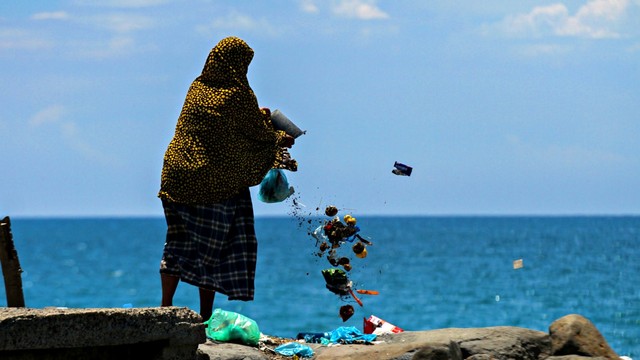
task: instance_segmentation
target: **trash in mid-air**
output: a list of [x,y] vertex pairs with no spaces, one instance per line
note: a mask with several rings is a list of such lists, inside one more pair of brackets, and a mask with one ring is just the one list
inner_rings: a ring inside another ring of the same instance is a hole
[[523,261],[522,259],[518,259],[513,261],[513,269],[519,269],[523,267]]
[[345,305],[341,307],[339,312],[341,319],[342,317],[343,322],[345,322],[354,315],[355,311],[352,305]]
[[410,176],[412,172],[412,167],[398,162],[396,161],[394,164],[394,168],[392,171],[393,174],[403,176]]
[[[326,206],[325,215],[329,216],[331,220],[326,220],[313,231],[309,233],[315,239],[320,251],[317,255],[322,257],[326,256],[327,260],[333,267],[321,271],[325,280],[327,289],[340,297],[351,297],[356,303],[362,307],[364,303],[357,297],[356,292],[369,295],[378,295],[376,290],[356,290],[347,273],[353,269],[352,261],[348,255],[339,253],[345,243],[355,243],[352,247],[353,252],[357,258],[365,258],[367,254],[366,246],[372,246],[372,242],[360,236],[356,218],[349,214],[344,215],[342,219],[337,215],[339,211],[335,206]],[[340,314],[344,322],[353,315],[353,308],[350,304],[340,308]]]
[[368,290],[358,289],[356,292],[360,294],[375,295],[379,295],[379,292],[374,290]]

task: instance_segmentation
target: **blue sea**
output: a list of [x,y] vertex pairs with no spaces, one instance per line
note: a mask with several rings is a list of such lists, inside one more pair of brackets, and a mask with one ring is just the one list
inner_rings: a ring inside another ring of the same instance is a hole
[[[294,338],[298,332],[325,332],[344,325],[362,328],[363,318],[374,315],[406,330],[423,330],[456,327],[518,326],[546,332],[553,321],[567,314],[580,314],[592,321],[619,355],[640,358],[640,217],[524,217],[358,217],[360,235],[372,242],[365,259],[355,257],[348,243],[337,249],[351,259],[352,269],[348,274],[356,289],[378,290],[380,295],[358,295],[364,304],[361,308],[352,298],[341,298],[326,289],[321,270],[331,267],[326,258],[318,256],[317,242],[309,233],[325,220],[316,216],[307,218],[298,214],[274,218],[256,218],[259,247],[255,300],[251,302],[228,301],[224,295],[217,294],[215,307],[238,312],[255,320],[263,334]],[[12,231],[23,272],[22,277],[26,306],[34,308],[55,307],[86,308],[158,306],[160,302],[159,266],[166,226],[163,218],[84,218],[78,219],[12,218]],[[173,304],[198,310],[198,292],[193,286],[180,284]],[[338,316],[340,307],[348,304],[355,308],[355,315],[345,322]],[[7,306],[3,286],[0,290],[0,306]],[[522,268],[514,268],[515,260],[522,260]]]

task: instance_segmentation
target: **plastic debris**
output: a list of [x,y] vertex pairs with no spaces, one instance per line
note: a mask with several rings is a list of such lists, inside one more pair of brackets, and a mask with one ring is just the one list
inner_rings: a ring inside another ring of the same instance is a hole
[[404,331],[404,330],[373,315],[368,318],[364,318],[363,330],[365,334],[374,334],[379,335],[391,333],[399,333]]
[[379,292],[374,290],[362,290],[360,289],[355,291],[360,294],[373,295],[379,295]]
[[328,339],[330,338],[330,334],[329,332],[326,332],[322,333],[298,333],[296,339],[300,340],[304,340],[307,343],[321,343],[323,338]]
[[314,353],[312,349],[308,346],[297,342],[291,342],[280,345],[273,350],[280,355],[288,356],[313,357]]
[[310,343],[320,343],[324,345],[335,344],[372,343],[377,338],[377,334],[364,334],[354,327],[339,327],[332,331],[323,333],[300,333],[297,335],[297,339],[304,339],[305,342]]
[[513,261],[513,269],[519,269],[523,267],[523,261],[522,259],[518,259]]
[[336,343],[349,344],[358,342],[365,343],[370,343],[376,339],[377,334],[364,334],[354,327],[340,327],[330,332],[330,337],[328,340],[329,343]]
[[394,164],[394,168],[392,171],[393,174],[403,176],[410,176],[412,172],[412,167],[409,166],[398,162],[396,161]]
[[210,319],[203,323],[207,326],[205,332],[207,337],[213,340],[225,342],[240,342],[247,345],[256,346],[260,339],[260,332],[257,323],[253,320],[241,314],[220,309],[215,309]]
[[284,201],[287,198],[294,193],[294,188],[289,184],[283,169],[270,169],[261,182],[258,194],[258,198],[265,203],[275,203]]
[[345,322],[354,315],[355,311],[352,305],[345,305],[340,308],[340,312],[339,312],[341,319],[342,317],[343,322]]
[[326,288],[332,292],[338,295],[343,296],[349,295],[349,290],[352,285],[352,283],[348,278],[346,274],[342,269],[334,268],[328,268],[330,269],[321,270],[326,283]]

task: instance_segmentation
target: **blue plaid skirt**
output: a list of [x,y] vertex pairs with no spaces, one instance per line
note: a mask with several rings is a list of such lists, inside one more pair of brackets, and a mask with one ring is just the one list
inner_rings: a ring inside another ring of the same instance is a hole
[[229,300],[253,300],[257,250],[257,240],[255,234],[253,209],[249,189],[247,189],[235,197],[217,204],[203,206],[179,204],[163,199],[162,202],[168,227],[160,269],[161,273],[179,277],[183,281],[198,287],[219,292],[228,296]]

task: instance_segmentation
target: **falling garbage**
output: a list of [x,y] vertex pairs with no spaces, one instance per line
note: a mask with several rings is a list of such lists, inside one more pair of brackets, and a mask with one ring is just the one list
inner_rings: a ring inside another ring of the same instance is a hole
[[[325,257],[332,267],[322,270],[326,288],[342,298],[350,296],[359,306],[363,307],[363,301],[355,294],[378,295],[376,290],[362,290],[354,289],[353,283],[349,278],[348,273],[356,266],[348,256],[339,252],[344,249],[344,244],[353,243],[351,247],[352,254],[361,259],[367,257],[367,247],[374,244],[360,235],[360,229],[357,225],[357,219],[350,214],[344,215],[341,219],[338,215],[339,210],[331,204],[325,208],[325,214],[332,219],[325,221],[309,234],[314,238],[319,249],[318,256]],[[355,310],[352,305],[345,305],[340,308],[339,313],[344,322],[354,314]]]
[[394,164],[394,168],[392,171],[393,174],[403,176],[410,176],[412,172],[412,167],[398,162],[396,161]]
[[341,319],[342,317],[343,322],[345,322],[354,315],[355,311],[352,305],[345,305],[340,308],[340,312],[339,312]]
[[513,261],[513,269],[519,269],[523,267],[523,261],[522,259],[518,259]]
[[374,290],[368,290],[360,289],[355,291],[360,294],[375,295],[379,295],[379,292]]
[[328,269],[322,270],[322,274],[325,280],[326,284],[326,288],[332,292],[338,295],[343,296],[349,295],[348,289],[352,286],[352,282],[348,278],[346,274],[343,270],[335,268]]

